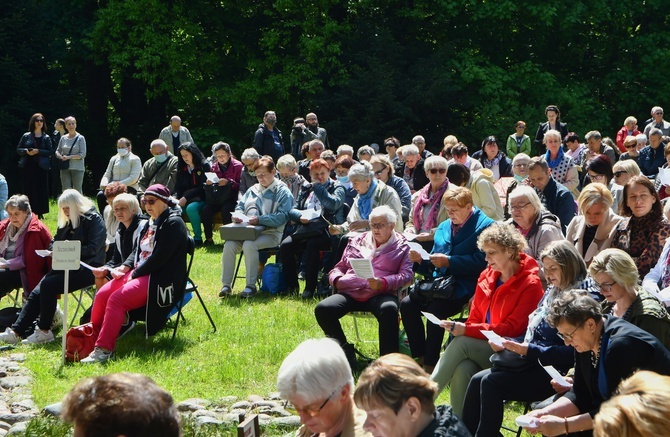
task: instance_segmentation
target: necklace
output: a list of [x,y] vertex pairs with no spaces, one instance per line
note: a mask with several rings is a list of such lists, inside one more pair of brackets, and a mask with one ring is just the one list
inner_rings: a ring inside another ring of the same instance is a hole
[[597,367],[599,359],[600,349],[601,349],[602,331],[598,339],[598,345],[596,351],[596,352],[591,351],[591,361],[592,367],[595,369]]

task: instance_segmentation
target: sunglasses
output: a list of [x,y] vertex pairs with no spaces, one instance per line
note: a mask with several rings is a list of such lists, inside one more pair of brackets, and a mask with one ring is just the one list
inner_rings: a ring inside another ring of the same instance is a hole
[[375,175],[377,176],[381,175],[386,168],[383,168],[379,170],[374,172]]
[[149,199],[143,198],[142,197],[141,202],[144,205],[148,205],[146,204],[153,206],[157,201],[158,203],[158,199]]
[[44,122],[44,119],[35,119],[35,122]]
[[616,177],[620,177],[621,175],[621,174],[625,173],[628,174],[628,172],[626,171],[620,170],[622,171],[618,171],[614,172],[614,176]]
[[438,173],[441,174],[445,174],[447,170],[443,168],[438,168],[440,169],[432,168],[434,169],[430,169],[429,172],[434,175]]

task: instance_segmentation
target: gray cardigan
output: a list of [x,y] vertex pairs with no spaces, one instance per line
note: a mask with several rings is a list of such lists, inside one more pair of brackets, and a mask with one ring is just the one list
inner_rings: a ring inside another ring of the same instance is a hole
[[[70,138],[66,135],[62,136],[55,152],[63,156],[69,155],[76,156],[70,160],[69,170],[80,171],[85,171],[86,143],[85,136],[77,133],[74,138]],[[74,144],[77,137],[78,141]]]

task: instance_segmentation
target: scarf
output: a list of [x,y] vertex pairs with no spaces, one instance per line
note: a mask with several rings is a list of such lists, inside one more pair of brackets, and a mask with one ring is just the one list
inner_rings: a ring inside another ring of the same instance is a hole
[[[436,227],[442,197],[449,184],[448,177],[433,195],[430,194],[431,188],[431,184],[429,183],[421,189],[417,198],[413,214],[413,222],[417,235],[422,228],[431,229]],[[422,227],[424,214],[423,213],[423,207],[431,203],[426,225]]]
[[553,160],[550,159],[550,152],[551,151],[547,150],[545,155],[545,159],[550,169],[551,168],[552,169],[556,167],[562,162],[564,156],[564,152],[562,148],[563,147],[559,148],[557,158]]
[[490,169],[495,166],[499,165],[500,160],[501,160],[503,155],[499,152],[493,160],[489,160],[485,152],[483,152],[483,163],[484,167]]
[[26,218],[20,227],[16,227],[10,224],[9,223],[6,229],[6,232],[3,238],[0,242],[0,254],[4,254],[9,244],[9,242],[16,243],[21,235],[25,232],[31,221],[32,213],[29,213]]
[[378,246],[374,238],[372,231],[368,231],[366,236],[362,238],[361,243],[359,247],[359,251],[362,258],[367,259],[372,259],[378,256],[384,248],[396,241],[396,232],[394,231],[392,232],[390,237],[388,241]]
[[372,178],[372,181],[370,187],[366,193],[358,195],[358,208],[360,216],[364,220],[368,220],[372,207],[372,198],[376,190],[378,184],[376,178]]

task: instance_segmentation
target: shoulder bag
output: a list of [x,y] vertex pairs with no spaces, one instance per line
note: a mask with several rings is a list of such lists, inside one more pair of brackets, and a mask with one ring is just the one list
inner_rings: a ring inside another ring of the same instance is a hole
[[[70,166],[70,161],[68,160],[59,160],[58,165],[58,169],[61,170],[68,170]],[[67,155],[65,156],[67,156],[71,155],[74,148],[78,141],[79,135],[77,135]]]
[[427,303],[436,299],[451,300],[456,299],[454,287],[454,279],[452,275],[448,275],[434,278],[419,280],[417,281],[410,291],[410,294],[416,297],[422,302]]

